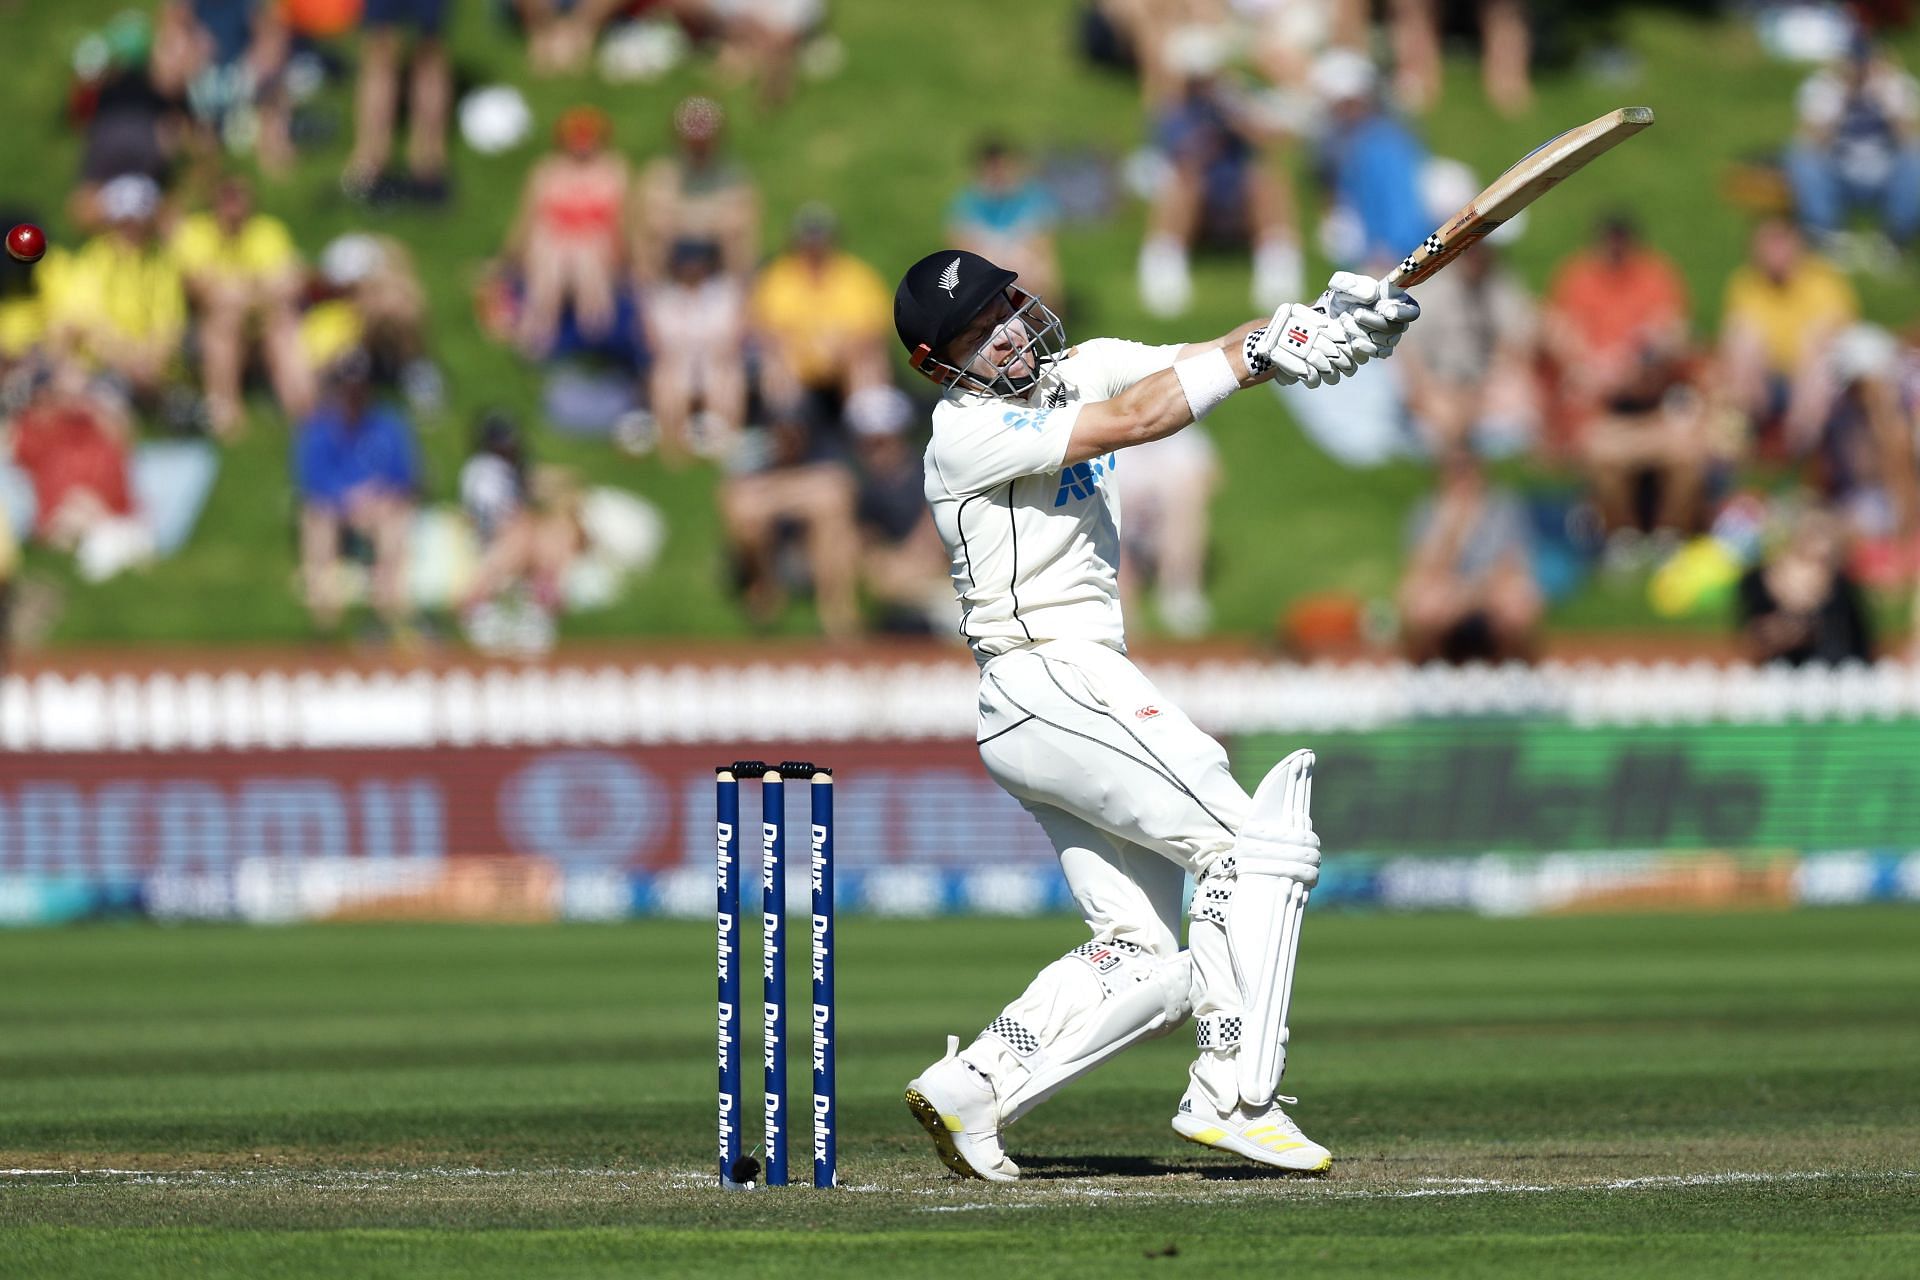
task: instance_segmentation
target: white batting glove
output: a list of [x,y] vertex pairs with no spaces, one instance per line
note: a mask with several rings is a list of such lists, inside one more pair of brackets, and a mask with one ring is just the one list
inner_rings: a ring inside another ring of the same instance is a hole
[[1246,339],[1244,355],[1249,370],[1257,374],[1272,369],[1273,380],[1287,386],[1298,382],[1310,388],[1337,383],[1343,375],[1352,373],[1359,363],[1330,317],[1300,303],[1288,303],[1279,308],[1267,325],[1253,331]]
[[1350,272],[1336,272],[1315,305],[1335,323],[1341,336],[1361,364],[1371,359],[1388,357],[1420,312],[1419,304],[1407,293],[1383,279]]

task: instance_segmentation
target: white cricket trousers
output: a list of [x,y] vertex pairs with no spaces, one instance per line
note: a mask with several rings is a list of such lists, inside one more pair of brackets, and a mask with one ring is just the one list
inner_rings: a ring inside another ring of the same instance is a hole
[[[1054,844],[1067,881],[1093,937],[1044,969],[960,1055],[992,1080],[1004,1125],[1130,1045],[1170,1032],[1190,1016],[1198,1019],[1198,1043],[1189,1084],[1223,1115],[1237,1104],[1234,1064],[1243,1012],[1220,909],[1231,893],[1231,872],[1209,879],[1207,873],[1232,852],[1252,800],[1231,775],[1224,749],[1166,700],[1125,655],[1093,641],[1053,641],[993,658],[981,670],[978,744],[987,772],[1035,816]],[[1184,876],[1193,873],[1209,903],[1188,929],[1189,950],[1180,950]]]
[[1101,643],[1061,640],[995,657],[984,666],[979,687],[979,745],[987,772],[1037,818],[1058,852],[1063,873],[1096,939],[1130,941],[1166,957],[1179,950],[1183,876],[1200,874],[1231,849],[1249,804],[1248,795],[1232,777],[1224,749],[1167,700],[1125,656]]

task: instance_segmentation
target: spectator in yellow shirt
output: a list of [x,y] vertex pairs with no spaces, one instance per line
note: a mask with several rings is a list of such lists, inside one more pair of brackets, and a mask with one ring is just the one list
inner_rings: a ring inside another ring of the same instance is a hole
[[838,422],[845,401],[863,389],[881,385],[887,381],[886,340],[891,320],[891,299],[885,284],[872,267],[839,249],[836,218],[825,206],[809,205],[796,216],[789,249],[766,265],[754,290],[750,313],[762,356],[762,392],[778,416],[798,416],[815,423]]
[[186,299],[179,269],[157,236],[159,187],[143,175],[121,175],[100,187],[96,204],[108,228],[72,255],[50,253],[36,274],[53,343],[124,383],[131,394],[149,399],[162,390],[182,345],[186,322]]
[[201,370],[207,396],[210,426],[222,438],[235,434],[244,423],[243,374],[250,347],[256,339],[278,402],[289,416],[299,418],[312,407],[313,378],[301,344],[297,305],[303,277],[301,257],[284,222],[255,210],[252,189],[245,179],[229,176],[215,188],[211,211],[184,217],[171,239],[171,253],[184,278],[197,315]]
[[1837,392],[1825,355],[1834,338],[1859,316],[1859,304],[1852,286],[1834,266],[1809,251],[1798,228],[1783,217],[1763,221],[1753,232],[1748,263],[1735,270],[1726,287],[1721,328],[1721,364],[1728,394],[1763,439],[1782,432],[1785,448],[1797,455],[1812,446]]

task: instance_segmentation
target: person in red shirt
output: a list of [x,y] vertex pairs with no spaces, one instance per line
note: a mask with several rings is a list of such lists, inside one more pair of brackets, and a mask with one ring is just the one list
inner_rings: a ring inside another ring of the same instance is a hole
[[[1638,525],[1684,530],[1697,518],[1701,486],[1708,460],[1704,411],[1690,337],[1688,297],[1678,269],[1663,255],[1643,244],[1632,221],[1617,215],[1601,221],[1595,246],[1572,256],[1555,276],[1543,320],[1543,337],[1556,374],[1561,449],[1582,463],[1610,528]],[[1637,480],[1649,474],[1657,481],[1657,509],[1648,513],[1636,507]]]
[[32,484],[36,502],[36,535],[49,545],[78,554],[83,576],[97,581],[152,555],[152,538],[136,509],[130,483],[130,425],[115,405],[85,391],[76,369],[42,371],[33,395],[9,423],[13,459]]

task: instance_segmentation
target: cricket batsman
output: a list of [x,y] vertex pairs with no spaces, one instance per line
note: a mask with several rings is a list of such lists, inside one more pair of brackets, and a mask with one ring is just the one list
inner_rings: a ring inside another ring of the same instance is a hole
[[[943,387],[925,460],[925,491],[950,558],[966,637],[980,666],[977,741],[987,772],[1034,815],[1050,838],[1093,938],[1050,964],[964,1050],[950,1037],[947,1054],[908,1084],[904,1098],[948,1167],[961,1175],[1010,1182],[1020,1175],[1001,1145],[1001,1130],[1123,1049],[1195,1021],[1198,1051],[1171,1124],[1187,1140],[1281,1169],[1311,1173],[1330,1167],[1330,1151],[1305,1136],[1281,1108],[1288,1007],[1303,910],[1319,873],[1320,847],[1309,818],[1313,753],[1301,749],[1278,764],[1249,798],[1230,774],[1225,750],[1165,699],[1127,657],[1117,577],[1121,510],[1112,475],[1127,448],[1180,432],[1238,390],[1271,380],[1317,387],[1389,353],[1420,310],[1406,293],[1368,276],[1336,273],[1318,309],[1295,303],[1211,341],[1171,347],[1100,338],[1069,348],[1060,318],[1005,270],[976,254],[944,249],[913,264],[896,291],[895,324],[913,367]],[[1185,874],[1197,881],[1186,950],[1178,942]]]

